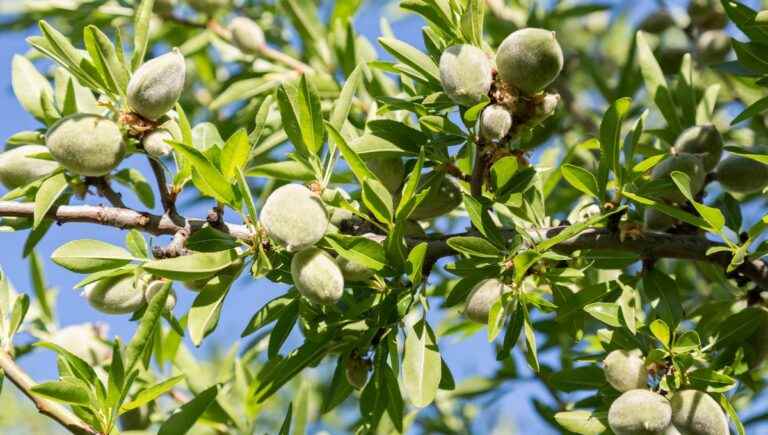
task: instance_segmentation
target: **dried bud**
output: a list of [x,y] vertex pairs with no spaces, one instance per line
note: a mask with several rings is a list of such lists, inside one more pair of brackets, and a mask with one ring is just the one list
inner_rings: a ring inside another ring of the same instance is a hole
[[472,106],[479,103],[487,96],[493,79],[491,62],[486,54],[479,48],[466,44],[450,46],[441,54],[439,66],[441,83],[444,91],[449,98],[458,105],[467,106]]
[[496,57],[496,62],[499,76],[501,80],[527,94],[533,94],[542,90],[556,79],[563,67],[564,60],[562,50],[556,39],[554,32],[548,30],[536,28],[525,28],[514,32],[506,37],[499,47]]
[[77,114],[68,117],[62,118],[49,129],[46,135],[46,143],[52,155],[60,164],[73,173],[85,176],[102,176],[107,174],[119,164],[123,158],[125,151],[122,133],[116,123],[109,119],[98,115],[82,114]]
[[502,294],[510,290],[510,288],[498,279],[490,278],[479,282],[473,288],[467,298],[464,313],[472,321],[483,324],[487,324],[490,311],[494,303],[501,298]]
[[[146,287],[144,294],[145,301],[149,303],[153,296],[158,293],[165,283],[163,280],[156,280],[149,283]],[[165,303],[165,308],[167,311],[171,311],[174,309],[177,302],[177,298],[175,290],[171,288]]]
[[342,273],[333,257],[321,249],[310,247],[296,253],[291,262],[291,275],[295,286],[302,295],[313,302],[326,305],[335,303],[342,297],[344,288],[344,279]]
[[716,128],[711,124],[691,127],[682,132],[674,144],[674,149],[676,153],[701,154],[705,171],[709,172],[715,167],[721,158],[723,146],[723,140]]
[[160,56],[146,62],[135,71],[129,82],[127,92],[128,103],[131,109],[145,118],[155,120],[161,117],[171,110],[181,95],[184,86],[186,65],[184,57],[178,49],[174,49],[173,51]]
[[101,312],[108,314],[125,314],[134,312],[141,307],[144,302],[144,290],[147,284],[146,280],[143,276],[138,278],[133,275],[122,275],[120,276],[108,278],[89,285],[85,287],[84,295],[92,307]]
[[[671,180],[670,176],[673,171],[679,171],[685,173],[690,179],[690,189],[692,194],[695,195],[703,188],[706,174],[704,169],[701,155],[681,153],[682,154],[672,155],[654,167],[651,174],[652,179],[656,180],[667,179]],[[659,193],[660,198],[676,203],[682,203],[686,201],[685,197],[678,189],[674,182],[663,191]]]
[[694,390],[682,390],[675,392],[671,399],[672,415],[672,422],[677,429],[682,433],[686,434],[707,435],[727,435],[730,433],[726,416],[721,408],[715,400],[705,392]]
[[606,379],[616,390],[623,392],[635,389],[645,388],[647,384],[648,373],[645,366],[645,361],[641,350],[634,349],[629,351],[623,350],[614,350],[607,355],[603,362],[603,368]]
[[405,175],[405,168],[401,159],[395,157],[393,158],[379,158],[367,160],[366,163],[368,167],[379,179],[390,192],[393,193],[397,192],[403,182]]
[[181,139],[180,129],[177,123],[173,120],[169,120],[143,138],[142,143],[145,150],[151,156],[159,158],[160,157],[167,156],[172,150],[172,148],[168,141]]
[[509,132],[512,126],[512,116],[506,108],[500,105],[490,105],[485,108],[482,113],[479,120],[479,131],[480,137],[487,141],[497,141],[503,139]]
[[731,155],[720,162],[715,171],[717,181],[721,184],[724,189],[728,192],[746,194],[762,191],[768,184],[768,166],[755,160],[743,156]]
[[230,22],[229,29],[232,35],[232,41],[242,52],[254,54],[259,52],[263,47],[265,43],[265,39],[264,32],[258,24],[249,18],[237,16]]
[[324,236],[329,223],[325,208],[318,196],[302,185],[298,184],[288,184],[281,187],[272,192],[265,202],[260,214],[260,222],[271,238],[285,246],[289,251],[293,252],[315,244]]
[[23,145],[4,152],[0,154],[0,181],[6,188],[11,189],[26,185],[51,173],[58,168],[59,164],[53,161],[35,158],[33,156],[49,152],[47,147],[40,145]]
[[608,421],[611,430],[617,435],[634,435],[661,434],[670,424],[672,416],[672,409],[668,400],[659,394],[645,389],[636,389],[625,392],[614,401],[609,408]]

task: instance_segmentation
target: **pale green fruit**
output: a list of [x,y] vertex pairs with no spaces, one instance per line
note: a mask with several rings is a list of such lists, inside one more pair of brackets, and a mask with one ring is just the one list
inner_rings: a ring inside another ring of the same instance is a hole
[[645,389],[627,390],[610,405],[608,416],[608,422],[611,429],[617,435],[647,435],[662,434],[670,424],[672,416],[672,409],[668,400],[659,394]]
[[638,26],[638,29],[648,33],[659,34],[676,24],[673,15],[666,9],[660,9],[652,12],[643,19]]
[[101,365],[107,362],[111,359],[112,351],[111,347],[103,341],[103,336],[105,327],[101,327],[95,324],[89,323],[68,326],[58,330],[51,335],[47,340],[69,351],[88,363],[94,365]]
[[51,154],[61,165],[74,174],[97,177],[105,175],[118,166],[126,152],[122,134],[117,124],[111,120],[102,116],[86,114],[76,114],[62,119],[55,123],[46,134],[46,144]]
[[141,278],[137,279],[132,275],[123,275],[105,279],[89,285],[85,287],[84,295],[92,307],[101,312],[108,314],[125,314],[134,312],[141,307],[144,302],[144,289],[147,284],[145,280]]
[[625,350],[614,350],[607,355],[603,362],[603,369],[606,379],[611,386],[620,392],[624,392],[635,389],[645,388],[647,385],[648,372],[645,366],[645,361],[641,350],[637,349],[627,351]]
[[259,52],[263,47],[265,43],[265,39],[264,32],[258,24],[252,20],[246,17],[239,16],[232,19],[229,26],[229,29],[232,35],[232,41],[242,52],[251,54]]
[[677,391],[671,399],[672,413],[672,421],[675,427],[682,433],[689,435],[728,435],[729,431],[727,419],[723,411],[716,401],[705,392],[694,390]]
[[441,55],[439,65],[441,83],[444,91],[449,98],[458,105],[467,106],[472,106],[481,102],[488,94],[493,79],[491,62],[487,55],[480,49],[471,45],[463,44],[448,47]]
[[725,31],[719,30],[708,30],[699,36],[696,43],[697,48],[701,61],[707,64],[723,62],[731,49],[731,38]]
[[332,256],[321,249],[310,247],[296,253],[291,262],[291,274],[295,286],[302,295],[311,301],[320,304],[334,304],[342,297],[344,288],[344,280],[341,270]]
[[206,13],[211,14],[230,5],[232,0],[187,0],[187,3],[194,9],[198,11]]
[[415,209],[410,216],[411,219],[420,220],[431,219],[448,213],[460,205],[462,201],[462,197],[461,190],[454,180],[439,172],[432,172],[422,177],[420,184],[420,190],[431,187],[430,191],[422,201]]
[[768,165],[759,162],[749,158],[735,155],[731,155],[720,162],[716,169],[716,179],[722,186],[728,192],[745,194],[758,192],[764,189],[768,183]]
[[128,103],[131,109],[145,118],[155,120],[161,117],[171,110],[180,97],[184,87],[186,68],[185,58],[177,48],[170,52],[150,60],[141,65],[133,74],[128,84],[127,93]]
[[509,132],[512,126],[512,116],[506,108],[500,105],[490,105],[485,108],[482,113],[479,120],[479,131],[480,137],[487,141],[497,141],[503,139]]
[[644,227],[646,230],[657,231],[665,231],[676,224],[676,219],[655,209],[646,208],[644,214]]
[[539,92],[555,80],[563,68],[564,59],[562,50],[553,32],[548,30],[536,28],[524,28],[516,31],[507,36],[498,48],[496,59],[497,68],[500,79],[527,94],[533,94]]
[[490,278],[479,282],[473,288],[467,298],[465,306],[464,313],[469,319],[475,322],[483,324],[487,324],[490,311],[494,303],[506,292],[511,289],[498,279]]
[[674,150],[678,153],[701,154],[705,171],[709,172],[714,168],[720,160],[722,154],[723,144],[722,137],[714,126],[710,124],[691,127],[682,132],[674,144]]
[[368,167],[391,193],[396,193],[403,183],[403,180],[405,176],[405,168],[401,158],[378,158],[365,161]]
[[[149,283],[146,287],[144,294],[145,301],[148,303],[150,302],[152,297],[160,291],[164,284],[164,281],[160,280],[156,280]],[[177,298],[175,290],[171,288],[167,297],[165,304],[165,309],[168,311],[172,311],[175,307],[177,302]]]
[[4,152],[0,153],[0,183],[10,190],[22,186],[26,185],[55,171],[59,166],[57,162],[34,158],[32,156],[44,153],[48,153],[48,148],[41,145],[23,145]]
[[180,140],[181,138],[180,128],[174,120],[169,120],[158,128],[154,130],[143,138],[142,144],[146,152],[150,155],[157,158],[169,155],[172,150],[172,146],[167,141]]
[[359,390],[364,388],[368,379],[368,368],[365,362],[358,356],[349,355],[345,357],[344,362],[345,376],[350,385]]
[[651,175],[653,180],[668,179],[671,184],[665,191],[659,194],[660,197],[669,201],[677,203],[683,203],[686,199],[673,182],[670,176],[673,171],[678,171],[686,174],[690,179],[690,189],[692,194],[695,195],[703,188],[706,176],[701,155],[682,153],[681,154],[673,155],[656,165],[653,169]]
[[301,184],[287,184],[273,191],[265,202],[260,214],[260,222],[272,239],[285,246],[288,251],[293,252],[315,244],[323,237],[329,224],[329,220],[324,206],[317,195]]

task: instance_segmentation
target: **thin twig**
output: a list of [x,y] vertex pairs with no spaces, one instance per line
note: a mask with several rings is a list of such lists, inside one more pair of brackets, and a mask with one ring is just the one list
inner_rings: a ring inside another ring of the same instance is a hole
[[27,397],[34,403],[40,413],[54,420],[72,433],[78,435],[97,435],[100,433],[94,429],[75,415],[65,407],[57,403],[44,398],[33,393],[32,387],[37,383],[20,368],[6,351],[0,350],[0,368],[8,379]]
[[115,207],[126,208],[126,204],[124,203],[120,194],[114,190],[108,180],[104,177],[94,177],[87,180],[97,188],[98,194],[106,199]]
[[175,204],[175,199],[171,192],[171,187],[167,183],[164,169],[161,163],[152,157],[148,157],[151,168],[156,180],[157,185],[160,195],[163,208],[166,213],[167,214],[172,217],[176,213]]

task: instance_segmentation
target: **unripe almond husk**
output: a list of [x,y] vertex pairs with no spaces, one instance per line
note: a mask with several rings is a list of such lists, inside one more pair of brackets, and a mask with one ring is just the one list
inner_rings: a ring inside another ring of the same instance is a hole
[[487,55],[479,48],[466,44],[451,46],[444,50],[440,58],[439,67],[441,83],[444,91],[449,98],[458,105],[467,106],[472,106],[481,102],[488,95],[493,79],[491,62]]
[[51,154],[61,165],[74,174],[95,177],[105,175],[118,166],[125,154],[125,147],[122,134],[117,124],[111,120],[102,116],[87,114],[76,114],[59,120],[46,132],[46,144]]
[[682,390],[674,393],[671,399],[672,413],[672,423],[681,433],[701,435],[728,435],[729,431],[728,422],[724,412],[717,402],[708,394],[704,392],[695,390]]
[[286,247],[288,251],[293,252],[315,244],[324,236],[328,227],[329,221],[325,207],[318,196],[301,184],[288,184],[278,188],[270,194],[261,210],[259,219],[262,225],[272,239]]
[[265,43],[265,39],[264,32],[258,24],[249,18],[239,16],[232,19],[229,26],[229,29],[232,35],[232,41],[242,52],[251,54],[258,53],[263,47]]
[[141,65],[133,74],[128,84],[127,93],[128,104],[133,111],[150,120],[155,120],[161,117],[171,110],[180,97],[184,87],[186,68],[185,58],[177,48],[170,52],[150,60]]
[[473,288],[467,298],[465,306],[464,313],[469,319],[475,322],[487,325],[490,311],[494,303],[505,293],[511,290],[509,287],[499,280],[494,278],[490,278],[479,282]]
[[0,181],[6,188],[11,189],[26,185],[36,180],[46,176],[56,170],[59,166],[58,162],[35,158],[33,156],[50,152],[47,147],[40,145],[22,145],[0,153]]
[[607,355],[603,362],[603,369],[607,381],[617,390],[623,392],[635,389],[639,389],[647,387],[648,373],[645,365],[645,361],[641,350],[637,349],[631,350],[614,350]]
[[639,435],[660,433],[669,427],[672,417],[672,408],[668,400],[659,394],[645,389],[627,390],[611,404],[608,414],[608,422],[611,429],[617,435]]
[[507,36],[497,50],[496,61],[498,76],[501,80],[527,94],[534,94],[542,90],[556,79],[563,67],[564,61],[563,53],[554,32],[548,30],[536,28],[524,28],[516,31]]
[[717,180],[727,192],[746,194],[758,192],[764,189],[768,183],[768,166],[745,156],[730,155],[719,163],[715,172]]
[[310,247],[296,253],[293,257],[291,263],[291,273],[294,285],[301,294],[312,302],[325,305],[334,304],[342,297],[344,289],[344,279],[341,271],[333,257],[325,251],[314,247]]
[[141,307],[144,302],[144,289],[147,283],[142,278],[138,278],[132,275],[123,275],[102,280],[85,287],[84,295],[92,307],[101,312],[108,314],[125,314],[134,312]]

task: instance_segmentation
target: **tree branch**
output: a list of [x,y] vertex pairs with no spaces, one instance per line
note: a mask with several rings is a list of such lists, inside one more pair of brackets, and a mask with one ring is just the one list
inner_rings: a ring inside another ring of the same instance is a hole
[[43,398],[37,395],[32,392],[32,387],[37,383],[20,368],[6,351],[0,349],[0,368],[8,379],[26,396],[34,403],[40,413],[54,420],[64,427],[72,433],[78,435],[97,435],[100,433],[94,429],[71,412],[67,408],[60,404]]
[[95,177],[93,178],[89,178],[88,182],[96,187],[98,194],[108,200],[114,207],[125,208],[126,206],[122,199],[121,195],[113,189],[111,185],[108,180],[104,177]]
[[[581,233],[556,245],[553,250],[560,253],[569,254],[581,250],[615,250],[635,253],[644,258],[672,258],[711,262],[725,268],[730,264],[731,256],[730,252],[718,252],[708,256],[707,252],[710,248],[722,245],[699,235],[684,235],[653,232],[646,232],[639,238],[621,240],[618,234],[602,229],[590,229]],[[76,222],[92,223],[124,229],[135,229],[156,235],[175,235],[186,228],[190,234],[207,224],[206,220],[198,219],[189,219],[179,216],[179,223],[168,217],[139,212],[132,209],[84,205],[68,206],[53,207],[47,216],[59,223]],[[736,272],[748,278],[762,288],[768,288],[768,267],[763,260],[748,260],[737,268]],[[443,235],[436,239],[429,239],[426,263],[432,264],[440,258],[458,255],[446,242],[450,237],[471,235],[475,233],[469,232],[456,234]],[[33,217],[34,203],[21,203],[10,201],[0,201],[0,216],[21,217]],[[223,222],[222,230],[240,240],[251,240],[254,236],[247,226]],[[529,231],[533,240],[543,240],[554,237],[568,227],[563,226]],[[414,245],[424,241],[423,239],[409,239],[408,243]],[[510,237],[514,236],[514,231],[506,230],[503,235]]]

